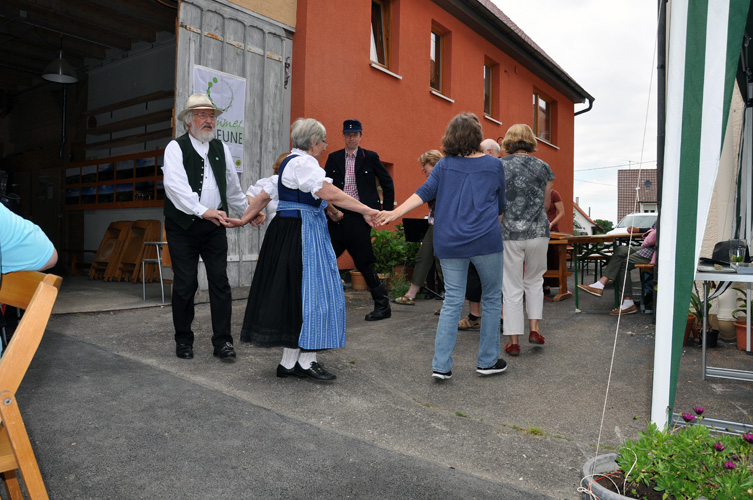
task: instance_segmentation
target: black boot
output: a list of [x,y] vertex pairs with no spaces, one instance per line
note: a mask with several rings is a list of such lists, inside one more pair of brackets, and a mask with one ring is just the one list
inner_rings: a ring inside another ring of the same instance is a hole
[[391,317],[391,310],[389,300],[389,298],[385,284],[383,284],[371,289],[371,292],[375,307],[373,311],[365,316],[365,321],[377,321]]

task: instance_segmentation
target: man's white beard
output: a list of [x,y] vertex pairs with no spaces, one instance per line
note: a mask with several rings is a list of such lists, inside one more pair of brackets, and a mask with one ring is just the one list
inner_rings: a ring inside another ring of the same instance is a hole
[[215,138],[215,128],[210,129],[200,128],[196,131],[192,126],[192,131],[194,135],[199,141],[204,142],[209,142]]

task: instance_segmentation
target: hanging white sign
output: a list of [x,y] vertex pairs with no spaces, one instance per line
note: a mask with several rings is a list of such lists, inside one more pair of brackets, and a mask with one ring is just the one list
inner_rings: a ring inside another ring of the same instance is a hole
[[244,118],[246,87],[246,78],[235,76],[206,67],[195,65],[193,73],[193,83],[194,93],[206,93],[215,107],[223,113],[217,118],[216,127],[216,137],[227,145],[238,173],[243,172],[244,158],[243,150],[244,132]]

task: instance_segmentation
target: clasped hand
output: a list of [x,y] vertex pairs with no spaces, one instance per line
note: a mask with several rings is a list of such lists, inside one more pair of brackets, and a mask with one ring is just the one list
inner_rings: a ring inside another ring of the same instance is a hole
[[394,211],[380,211],[377,215],[376,220],[378,225],[384,225],[397,219],[397,216]]

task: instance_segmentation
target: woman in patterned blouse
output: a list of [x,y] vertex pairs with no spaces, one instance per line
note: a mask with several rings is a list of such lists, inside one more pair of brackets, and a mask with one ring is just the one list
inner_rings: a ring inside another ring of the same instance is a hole
[[539,333],[543,309],[543,275],[546,270],[546,256],[550,234],[547,215],[553,182],[555,177],[548,164],[530,155],[537,150],[537,142],[531,128],[524,124],[515,124],[508,129],[502,144],[508,155],[502,158],[505,170],[507,207],[502,223],[502,232],[504,241],[503,310],[505,320],[504,333],[510,339],[504,350],[513,357],[520,354],[519,338],[524,332],[523,298],[524,294],[529,324],[529,343],[544,344],[546,339]]

